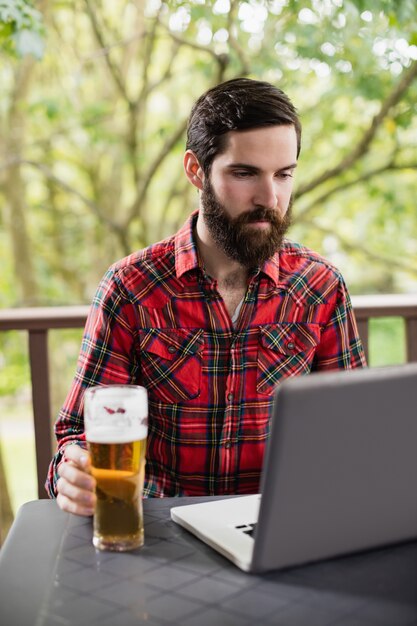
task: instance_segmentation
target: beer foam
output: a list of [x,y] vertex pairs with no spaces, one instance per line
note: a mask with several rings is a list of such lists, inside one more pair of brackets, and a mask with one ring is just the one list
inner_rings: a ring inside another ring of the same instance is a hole
[[92,443],[113,444],[122,444],[140,440],[146,439],[147,435],[147,426],[140,425],[123,432],[124,431],[119,431],[106,427],[101,428],[97,426],[86,430],[86,440]]
[[125,410],[130,414],[137,416],[139,418],[146,418],[148,415],[148,408],[147,397],[145,392],[143,396],[139,401],[137,397],[129,397],[123,398],[122,405]]
[[112,410],[125,412],[133,416],[137,419],[143,419],[147,417],[148,413],[148,407],[147,394],[146,389],[138,386],[121,386],[116,385],[112,386],[105,386],[96,388],[95,394],[86,400],[91,408],[91,412],[95,412],[107,404]]

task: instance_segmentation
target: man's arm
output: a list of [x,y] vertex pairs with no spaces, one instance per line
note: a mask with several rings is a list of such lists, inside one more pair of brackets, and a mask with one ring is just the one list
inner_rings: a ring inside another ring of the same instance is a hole
[[329,320],[322,330],[320,342],[315,355],[312,371],[317,371],[341,369],[352,369],[366,366],[366,358],[360,338],[349,294],[344,281],[340,278],[333,309]]
[[[110,269],[99,285],[88,316],[84,333],[75,376],[71,388],[55,425],[55,432],[58,444],[57,451],[50,465],[46,485],[50,497],[63,496],[58,498],[58,503],[63,503],[65,499],[76,495],[72,487],[83,490],[93,484],[91,477],[88,477],[89,459],[86,449],[83,414],[85,389],[92,386],[110,384],[135,384],[138,370],[136,352],[136,319],[135,310],[117,275]],[[68,506],[64,510],[70,510]]]

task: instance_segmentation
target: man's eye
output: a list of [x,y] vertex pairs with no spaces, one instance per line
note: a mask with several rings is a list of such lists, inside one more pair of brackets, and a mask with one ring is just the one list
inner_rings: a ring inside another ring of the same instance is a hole
[[234,171],[233,174],[234,177],[242,179],[243,178],[248,178],[252,176],[253,175],[252,172],[246,171]]
[[279,171],[278,176],[283,179],[288,179],[293,177],[293,173],[291,172],[280,172]]

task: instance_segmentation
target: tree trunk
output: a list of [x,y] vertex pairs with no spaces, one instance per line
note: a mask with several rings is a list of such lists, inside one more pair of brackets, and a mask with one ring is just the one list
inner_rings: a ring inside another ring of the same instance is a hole
[[0,445],[0,547],[5,539],[9,529],[13,521],[13,513],[6,479],[2,457],[2,449]]
[[34,65],[34,61],[30,58],[26,58],[19,63],[15,71],[15,83],[8,113],[7,125],[8,135],[5,139],[5,157],[14,163],[7,172],[3,187],[6,199],[6,212],[12,247],[15,275],[19,290],[18,297],[18,304],[28,306],[37,304],[37,291],[30,238],[28,233],[26,209],[26,187],[19,161],[23,158],[25,134],[25,117],[24,106]]

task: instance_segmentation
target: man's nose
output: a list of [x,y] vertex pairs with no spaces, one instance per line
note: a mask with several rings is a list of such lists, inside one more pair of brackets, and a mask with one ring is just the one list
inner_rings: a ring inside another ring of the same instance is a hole
[[264,179],[260,181],[256,188],[253,200],[256,206],[262,206],[268,209],[276,209],[278,200],[278,191],[276,181],[269,179]]

